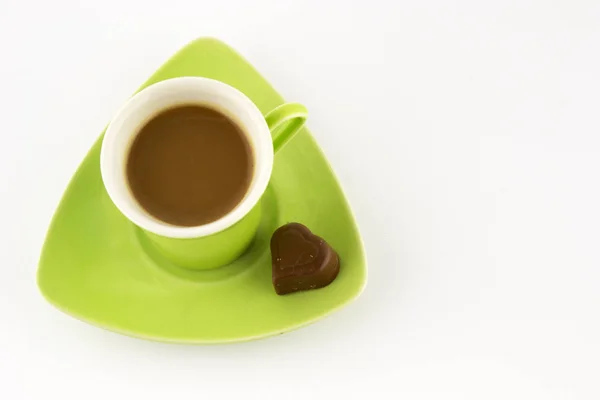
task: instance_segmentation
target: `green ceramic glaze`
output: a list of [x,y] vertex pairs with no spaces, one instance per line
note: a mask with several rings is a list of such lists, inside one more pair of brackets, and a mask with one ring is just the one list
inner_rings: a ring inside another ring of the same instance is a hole
[[[254,215],[259,224],[257,234],[245,253],[230,265],[211,270],[195,271],[176,266],[150,243],[147,236],[125,218],[112,203],[103,186],[100,174],[99,161],[101,139],[94,145],[74,176],[56,212],[43,248],[38,271],[38,285],[47,300],[68,314],[100,327],[133,336],[162,341],[192,343],[217,343],[248,340],[282,333],[318,320],[357,297],[366,283],[366,266],[363,246],[351,212],[333,172],[308,130],[304,128],[276,155],[271,181]],[[269,242],[272,232],[279,226],[292,221],[304,223],[316,234],[326,239],[340,254],[341,268],[337,279],[327,288],[277,297],[272,287]],[[143,86],[178,76],[202,76],[222,81],[237,88],[248,96],[263,113],[275,110],[265,117],[270,124],[277,119],[277,108],[285,102],[255,69],[229,47],[215,39],[199,39],[185,47],[157,71]],[[275,147],[280,148],[289,139],[278,134],[277,126],[273,126]]]
[[287,103],[277,107],[268,113],[265,117],[265,119],[273,137],[273,143],[274,151],[277,152],[282,149],[284,145],[288,143],[291,138],[295,135],[305,122],[307,114],[307,110],[303,105],[296,103]]
[[237,223],[223,231],[208,236],[188,239],[164,237],[148,231],[143,231],[149,237],[153,244],[169,261],[178,266],[196,270],[206,270],[226,265],[237,259],[249,246],[259,226],[261,213],[261,206],[260,202],[250,212]]

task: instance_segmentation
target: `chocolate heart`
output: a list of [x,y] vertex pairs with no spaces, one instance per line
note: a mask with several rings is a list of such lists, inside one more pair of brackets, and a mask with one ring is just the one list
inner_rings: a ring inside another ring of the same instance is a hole
[[280,295],[298,291],[324,287],[330,284],[336,277],[339,271],[340,264],[338,254],[321,238],[315,235],[304,225],[297,223],[291,223],[281,227],[274,232],[270,243],[272,258],[272,278],[275,291]]
[[301,267],[312,262],[319,254],[319,243],[314,243],[304,238],[301,232],[297,230],[288,229],[280,233],[280,237],[275,244],[277,248],[276,250],[280,258],[279,263],[281,270],[290,268]]

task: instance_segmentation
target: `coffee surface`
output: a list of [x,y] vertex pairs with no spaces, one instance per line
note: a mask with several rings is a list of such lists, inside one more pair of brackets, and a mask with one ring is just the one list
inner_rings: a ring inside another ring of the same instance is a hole
[[252,150],[243,131],[236,123],[218,111],[201,105],[182,105],[159,113],[141,128],[130,148],[126,170],[129,186],[138,203],[152,216],[169,224],[180,226],[198,226],[215,221],[227,214],[242,201],[250,185],[253,172],[253,159]]

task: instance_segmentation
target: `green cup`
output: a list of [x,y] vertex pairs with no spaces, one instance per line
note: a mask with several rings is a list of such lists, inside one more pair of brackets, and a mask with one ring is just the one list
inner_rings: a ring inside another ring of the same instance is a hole
[[[286,103],[272,110],[264,116],[252,101],[236,89],[219,81],[197,77],[182,77],[166,80],[149,86],[132,97],[121,109],[108,127],[103,140],[100,159],[102,179],[110,198],[123,215],[136,225],[141,228],[158,250],[176,265],[193,269],[209,269],[228,264],[240,256],[252,241],[260,222],[260,200],[266,189],[272,172],[274,153],[278,151],[301,129],[307,118],[307,109],[298,103]],[[142,125],[161,111],[182,104],[200,104],[214,107],[238,123],[245,133],[254,153],[255,164],[253,177],[245,197],[232,211],[218,220],[204,225],[191,227],[175,226],[159,220],[148,213],[141,207],[129,189],[126,176],[126,163],[130,146]]]

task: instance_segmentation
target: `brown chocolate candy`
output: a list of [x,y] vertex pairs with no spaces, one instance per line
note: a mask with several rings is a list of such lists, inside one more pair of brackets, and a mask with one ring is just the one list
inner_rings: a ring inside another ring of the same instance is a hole
[[298,291],[319,288],[329,285],[338,275],[340,264],[340,260],[338,255],[325,240],[315,235],[304,225],[297,223],[290,223],[281,227],[274,232],[270,243],[272,259],[272,280],[276,293],[281,295]]

